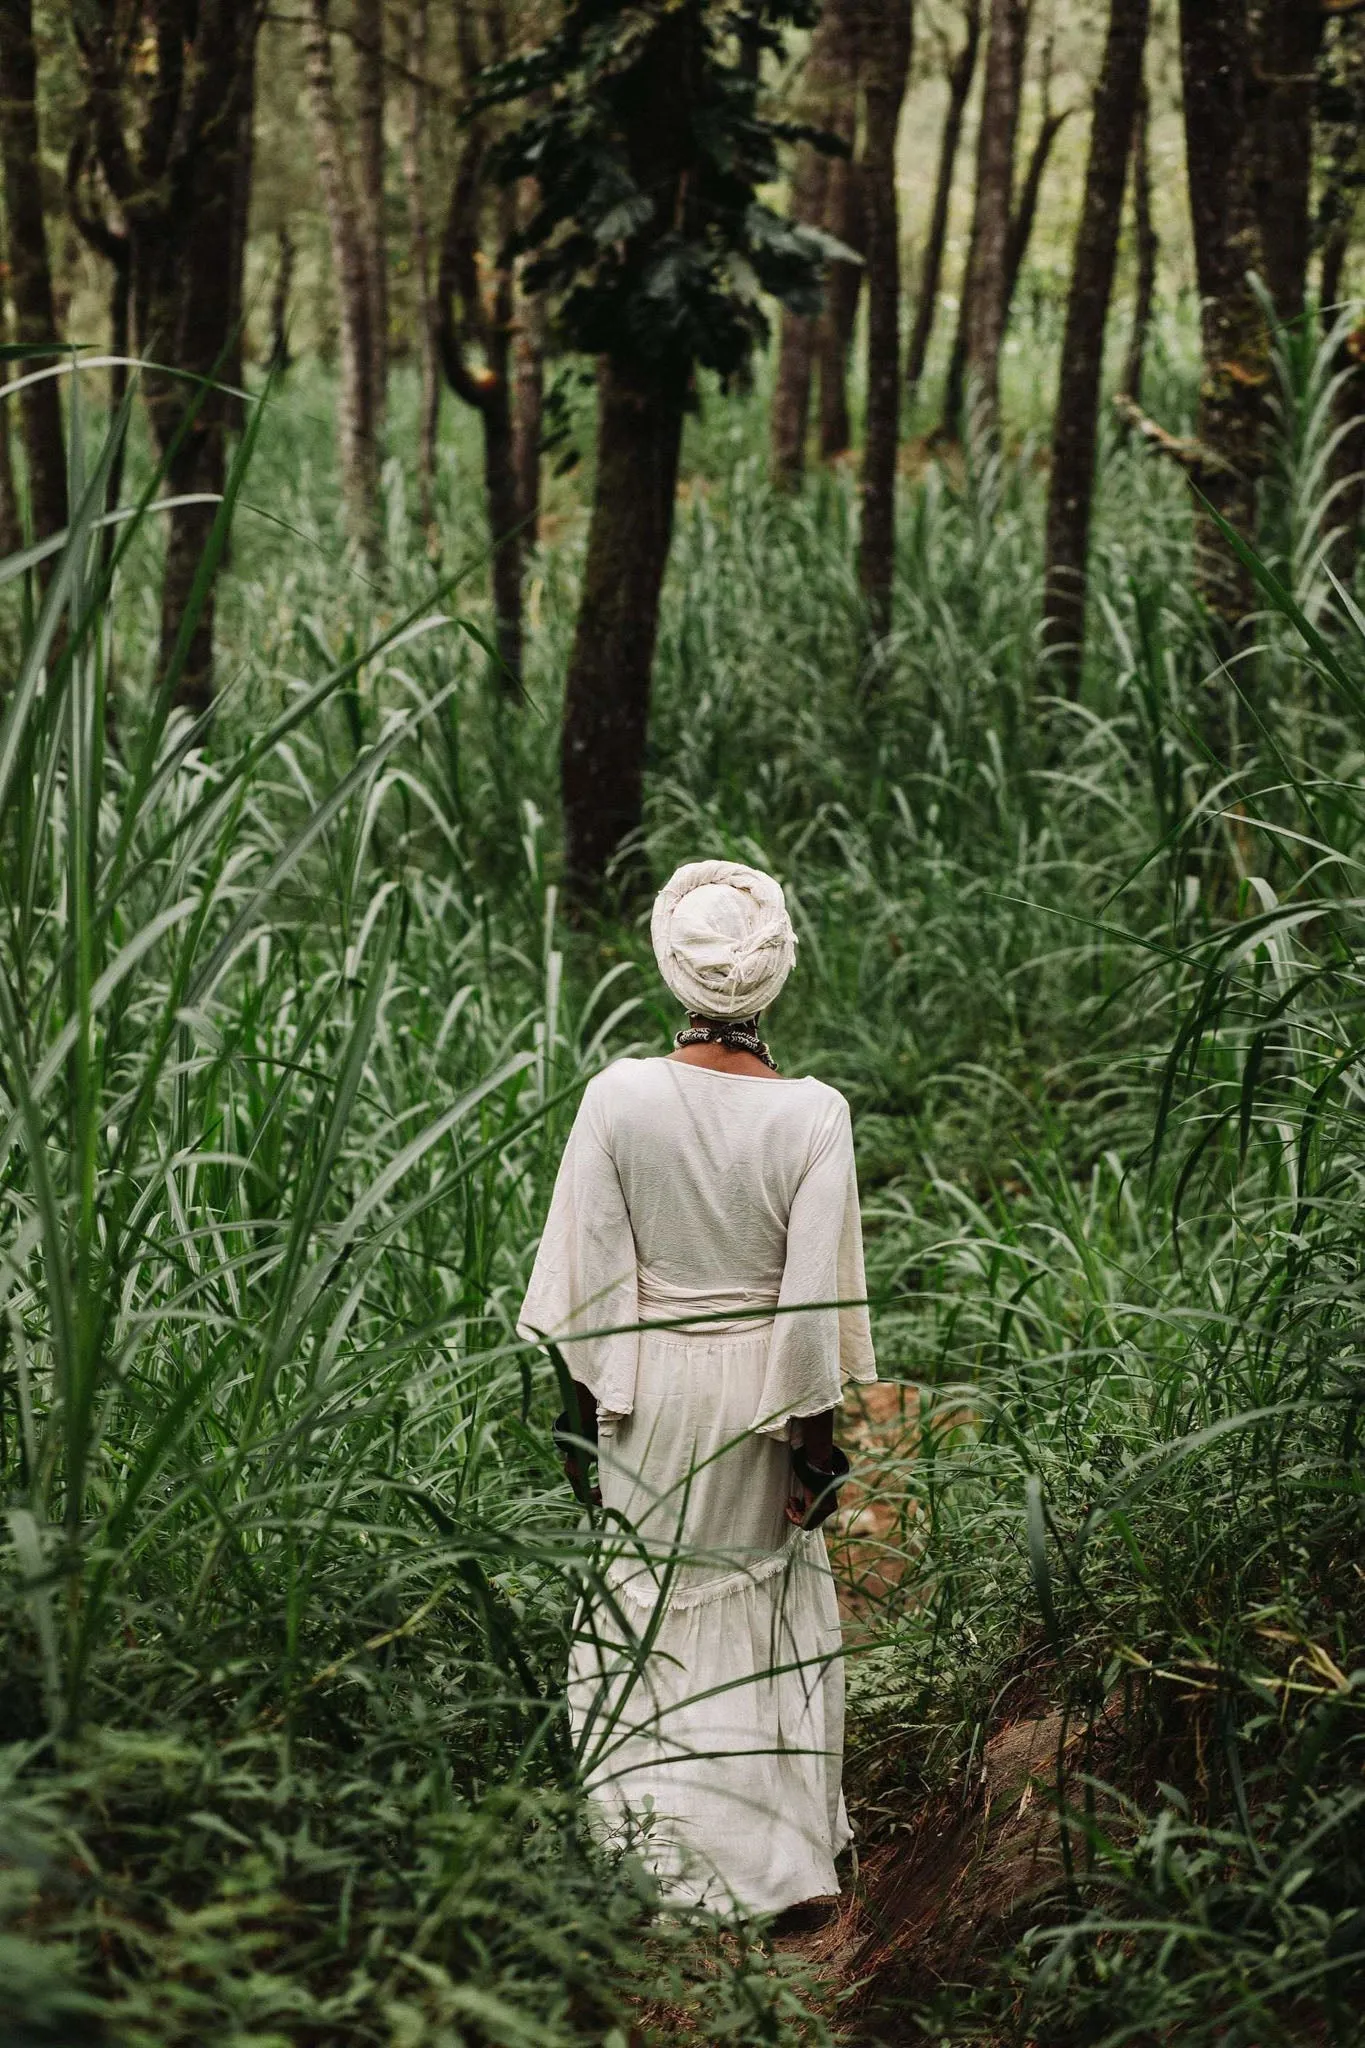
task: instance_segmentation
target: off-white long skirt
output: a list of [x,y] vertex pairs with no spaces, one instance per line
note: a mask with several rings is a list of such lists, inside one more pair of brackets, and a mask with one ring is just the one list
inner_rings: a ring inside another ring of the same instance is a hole
[[581,1614],[568,1677],[571,1720],[591,1793],[609,1839],[630,1843],[656,1872],[668,1900],[767,1914],[838,1889],[833,1860],[851,1837],[841,1789],[844,1693],[838,1609],[821,1532],[797,1532],[783,1515],[792,1484],[789,1447],[751,1430],[767,1357],[769,1329],[751,1326],[742,1334],[644,1332],[633,1414],[603,1432],[599,1469],[607,1526],[600,1591]]

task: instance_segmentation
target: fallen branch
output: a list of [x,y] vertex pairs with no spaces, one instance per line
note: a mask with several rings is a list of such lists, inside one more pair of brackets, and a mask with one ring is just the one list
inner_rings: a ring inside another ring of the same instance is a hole
[[1145,413],[1131,396],[1119,392],[1112,400],[1115,413],[1124,426],[1136,434],[1154,451],[1179,464],[1197,482],[1207,476],[1230,473],[1231,466],[1215,451],[1197,439],[1176,437]]

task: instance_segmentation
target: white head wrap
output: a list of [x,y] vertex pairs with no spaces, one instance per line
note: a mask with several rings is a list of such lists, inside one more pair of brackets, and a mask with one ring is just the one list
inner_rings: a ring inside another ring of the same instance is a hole
[[748,1019],[769,1008],[791,972],[797,942],[780,885],[770,875],[738,862],[710,860],[680,866],[656,898],[650,930],[659,970],[667,986],[690,1013],[721,1019]]

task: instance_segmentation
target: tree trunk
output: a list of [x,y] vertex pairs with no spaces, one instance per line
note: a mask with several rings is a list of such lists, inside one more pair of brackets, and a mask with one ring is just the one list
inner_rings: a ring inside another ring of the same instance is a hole
[[[122,238],[114,260],[110,291],[110,353],[116,359],[110,370],[108,401],[111,424],[124,400],[129,382],[131,275],[131,260],[126,238]],[[105,508],[111,512],[120,505],[127,446],[126,433],[119,442],[108,476]],[[117,537],[115,527],[105,529],[101,553],[106,563],[111,558]]]
[[341,373],[339,400],[339,428],[343,497],[347,527],[354,542],[368,557],[378,552],[379,424],[374,412],[374,346],[371,333],[372,287],[355,195],[345,151],[330,39],[329,0],[309,0],[303,24],[306,87],[315,154],[327,222],[339,313]]
[[1341,308],[1342,279],[1356,214],[1358,193],[1365,180],[1365,16],[1354,12],[1337,21],[1329,49],[1320,107],[1324,164],[1317,226],[1321,242],[1320,307],[1324,329],[1330,331]]
[[[1326,164],[1319,218],[1324,229],[1320,286],[1320,320],[1325,337],[1337,331],[1341,322],[1344,270],[1350,244],[1359,187],[1365,180],[1365,14],[1355,14],[1337,23],[1329,80],[1333,118],[1327,125]],[[1330,566],[1348,586],[1354,574],[1365,493],[1365,332],[1359,329],[1339,340],[1333,367],[1340,379],[1333,404],[1332,425],[1338,436],[1327,470],[1333,500],[1328,519]]]
[[385,216],[385,149],[384,0],[354,0],[354,27],[356,54],[356,177],[359,224],[368,297],[370,403],[377,437],[382,438],[386,409],[388,368],[388,322],[387,240]]
[[[148,414],[173,494],[221,491],[225,473],[225,440],[234,405],[224,386],[240,320],[246,196],[241,187],[250,165],[242,143],[250,128],[259,0],[218,0],[215,6],[186,11],[172,0],[145,0],[141,17],[155,29],[158,83],[152,114],[127,131],[129,65],[139,65],[142,54],[113,33],[107,10],[82,10],[77,44],[87,95],[85,109],[103,177],[122,214],[123,230],[82,222],[82,230],[118,264],[126,250],[132,310]],[[192,621],[186,616],[216,507],[192,504],[169,515],[161,612],[161,681],[175,681],[175,700],[198,714],[212,706],[213,585]],[[79,138],[68,168],[68,190],[78,199],[84,142]],[[119,293],[110,309],[116,334],[126,314]]]
[[1041,187],[1056,139],[1070,114],[1070,108],[1059,112],[1046,111],[1033,146],[1018,202],[1012,216],[1006,256],[1005,324],[1008,319],[1036,220]]
[[[132,245],[134,302],[140,308],[139,343],[144,356],[215,384],[203,394],[179,377],[148,369],[143,373],[148,411],[159,446],[168,459],[167,482],[170,494],[222,493],[226,466],[225,442],[232,408],[220,382],[232,347],[234,311],[241,303],[238,177],[243,168],[237,146],[254,77],[255,12],[248,3],[222,9],[223,36],[206,55],[221,96],[205,121],[197,144],[179,167],[174,196],[162,213],[136,228]],[[169,515],[161,600],[160,671],[166,674],[181,636],[198,568],[215,518],[215,505],[187,505]],[[192,628],[174,692],[176,702],[197,715],[212,706],[215,598],[211,587]]]
[[[865,253],[865,225],[860,166],[854,159],[858,120],[859,24],[856,0],[829,0],[837,31],[830,60],[832,69],[827,127],[848,153],[827,160],[824,229],[861,256]],[[822,460],[830,461],[847,452],[852,440],[847,394],[847,371],[864,275],[862,265],[837,262],[832,266],[814,342],[820,377],[819,447]]]
[[1122,215],[1128,144],[1134,130],[1148,24],[1148,0],[1110,0],[1109,28],[1094,102],[1084,194],[1073,262],[1053,430],[1053,457],[1048,506],[1043,633],[1068,697],[1078,695],[1084,639],[1089,534],[1104,340]]
[[512,426],[513,440],[513,464],[523,553],[539,544],[540,482],[544,405],[544,358],[547,329],[545,294],[524,292],[518,285],[512,354],[513,362]]
[[491,316],[485,327],[484,346],[489,381],[483,410],[485,481],[490,531],[494,546],[492,576],[497,642],[506,687],[518,697],[522,689],[523,638],[522,591],[525,540],[522,525],[522,500],[516,454],[512,375],[515,316],[515,278],[508,246],[517,226],[518,196],[514,187],[504,186],[498,194],[498,252]]
[[[832,267],[815,340],[820,376],[819,445],[821,459],[829,462],[846,453],[852,444],[852,431],[847,388],[848,369],[864,278],[864,267],[837,261]],[[834,158],[829,167],[827,231],[861,256],[866,255],[866,217],[860,163]]]
[[[442,240],[437,287],[438,329],[444,373],[455,395],[479,413],[483,429],[485,490],[492,555],[492,584],[496,641],[503,685],[514,697],[521,694],[523,541],[510,386],[514,280],[508,263],[498,264],[491,307],[485,304],[480,239],[484,165],[487,139],[477,118],[465,124],[463,146],[455,170]],[[504,244],[515,219],[516,192],[507,188],[500,196],[499,241]],[[471,365],[466,356],[467,339],[477,342],[485,361]]]
[[1322,242],[1319,306],[1324,327],[1330,327],[1336,314],[1341,311],[1342,281],[1350,243],[1350,215],[1332,221]]
[[509,386],[504,368],[481,411],[484,442],[484,481],[493,548],[491,576],[495,618],[495,639],[502,671],[501,682],[508,693],[519,698],[522,690],[523,635],[522,604],[523,538]]
[[[1042,184],[1055,141],[1071,110],[1053,113],[1045,102],[1042,120],[1032,148],[1018,201],[1011,216],[1005,261],[1004,307],[1001,332],[1005,331],[1035,223]],[[965,288],[949,369],[945,423],[960,416],[965,386],[968,312],[969,301]]]
[[561,760],[569,902],[580,912],[603,901],[609,866],[641,824],[649,701],[660,592],[670,547],[686,387],[681,371],[663,382],[656,371],[607,358],[600,371],[596,482],[580,609],[567,673]]
[[[15,342],[37,348],[59,345],[43,205],[37,100],[37,64],[31,0],[0,0],[0,143]],[[19,420],[26,461],[29,506],[34,537],[41,539],[61,530],[67,523],[67,473],[59,379],[52,377],[28,385],[19,395]]]
[[[78,130],[68,154],[66,174],[67,214],[88,246],[110,266],[109,352],[113,360],[109,372],[108,409],[111,422],[125,397],[129,373],[131,288],[131,248],[128,230],[110,223],[101,196],[86,182],[94,167],[90,151],[90,135],[84,126]],[[107,481],[105,509],[112,512],[120,503],[127,436],[120,439]],[[115,528],[105,528],[101,543],[102,558],[108,562],[117,540]]]
[[1304,0],[1254,0],[1250,12],[1257,53],[1249,74],[1249,99],[1257,133],[1253,165],[1253,199],[1259,223],[1266,286],[1280,320],[1288,323],[1302,316],[1311,236],[1310,215],[1316,63],[1326,19],[1322,6]]
[[912,44],[912,0],[871,0],[861,25],[860,46],[864,78],[865,136],[861,169],[865,211],[868,289],[867,418],[862,482],[859,578],[872,637],[879,640],[890,630],[894,575],[895,485],[901,389],[899,329],[899,232],[895,172],[896,142]]
[[937,310],[954,174],[967,103],[975,73],[980,38],[981,0],[968,0],[965,23],[965,41],[949,70],[949,101],[941,138],[934,198],[921,273],[919,296],[907,355],[906,382],[912,397],[923,375]]
[[1154,301],[1159,247],[1153,216],[1149,143],[1150,103],[1145,83],[1140,80],[1132,143],[1132,173],[1136,270],[1132,324],[1121,382],[1121,390],[1141,406],[1144,363]]
[[1340,343],[1333,368],[1341,377],[1332,408],[1332,429],[1340,435],[1328,464],[1328,483],[1333,495],[1326,523],[1328,536],[1327,559],[1334,573],[1349,587],[1355,571],[1362,517],[1365,512],[1365,326],[1359,325]]
[[[13,466],[11,435],[11,405],[6,389],[9,378],[9,362],[0,354],[0,561],[17,552],[23,544],[22,522]],[[3,286],[3,270],[0,270],[0,350],[9,344],[11,338],[6,295]]]
[[[1200,293],[1203,360],[1198,437],[1213,458],[1202,479],[1203,496],[1247,539],[1254,538],[1258,480],[1261,474],[1266,392],[1270,373],[1267,326],[1247,276],[1263,274],[1263,256],[1252,185],[1253,163],[1260,139],[1247,102],[1251,60],[1248,0],[1181,0],[1180,21],[1187,165],[1197,275]],[[1195,583],[1221,645],[1229,652],[1256,598],[1252,581],[1201,506],[1195,514]],[[1210,741],[1222,751],[1227,741],[1226,722],[1215,710],[1210,727]]]
[[246,422],[245,379],[244,369],[246,336],[245,271],[254,171],[255,90],[255,36],[246,57],[247,74],[237,90],[237,135],[232,161],[233,195],[230,271],[232,297],[229,313],[230,351],[219,375],[234,390],[227,400],[226,424],[230,432],[241,433]]
[[293,359],[289,344],[289,308],[296,251],[288,226],[281,225],[277,233],[277,258],[274,284],[272,288],[270,322],[271,340],[268,358],[268,366],[276,376],[283,377],[292,365]]
[[417,283],[421,389],[417,470],[419,521],[429,535],[435,518],[434,485],[441,393],[438,314],[432,283],[430,222],[423,155],[427,118],[426,68],[429,54],[429,0],[412,0],[406,19],[405,60],[408,73],[407,120],[403,138],[403,165],[414,269]]
[[[795,489],[804,473],[806,441],[819,315],[802,314],[785,307],[781,315],[779,344],[770,419],[770,477],[778,489]],[[850,93],[851,81],[843,47],[844,25],[839,4],[824,7],[809,47],[798,114],[801,122],[829,133],[838,114],[838,97]],[[831,164],[829,153],[802,142],[795,154],[788,211],[794,220],[818,227],[826,224]]]
[[991,0],[983,93],[977,151],[976,189],[961,321],[961,363],[954,390],[951,376],[944,426],[955,431],[960,423],[964,383],[970,379],[986,430],[993,433],[998,419],[999,365],[1007,306],[1007,267],[1015,154],[1027,21],[1026,0]]
[[[182,623],[189,608],[198,569],[214,523],[215,505],[197,504],[179,508],[168,516],[167,544],[162,579],[159,669],[166,672],[179,639]],[[213,656],[217,592],[210,587],[195,621],[175,690],[175,702],[196,716],[208,710],[213,702]],[[167,471],[168,483],[172,492],[221,492],[225,469],[221,437],[216,437],[194,457],[175,458]]]
[[[797,488],[803,476],[816,343],[821,315],[800,313],[785,307],[781,316],[779,346],[770,417],[770,476],[774,486],[785,491]],[[793,179],[790,206],[793,219],[820,222],[823,216],[829,176],[829,159],[809,145],[801,146]]]

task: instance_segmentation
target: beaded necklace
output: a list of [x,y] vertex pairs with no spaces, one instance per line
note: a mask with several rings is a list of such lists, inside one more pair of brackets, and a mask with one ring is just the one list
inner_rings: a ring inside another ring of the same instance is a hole
[[779,1071],[768,1046],[758,1033],[758,1016],[751,1019],[713,1019],[692,1015],[688,1027],[675,1034],[675,1045],[680,1048],[694,1044],[717,1043],[731,1050],[747,1053],[757,1058],[773,1072]]

